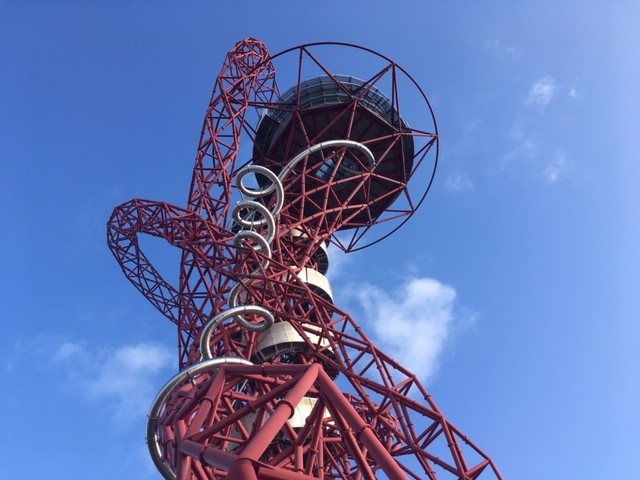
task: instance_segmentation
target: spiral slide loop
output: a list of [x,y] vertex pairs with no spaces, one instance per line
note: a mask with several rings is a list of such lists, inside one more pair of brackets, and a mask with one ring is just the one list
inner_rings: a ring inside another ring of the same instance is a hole
[[[251,165],[236,173],[236,184],[243,196],[251,198],[237,203],[232,212],[235,222],[242,228],[234,237],[234,244],[237,248],[249,246],[263,255],[261,266],[262,270],[267,268],[271,257],[271,243],[275,237],[276,231],[276,218],[282,208],[284,199],[284,192],[282,184],[277,176],[267,168],[256,165]],[[262,307],[255,305],[239,306],[240,292],[255,279],[246,279],[238,282],[231,290],[228,302],[231,308],[215,317],[205,325],[206,330],[210,324],[220,325],[224,319],[231,318],[240,326],[251,331],[261,331],[270,327],[273,323],[274,319],[272,314]],[[258,189],[249,188],[244,184],[244,179],[248,173],[265,176],[271,182],[268,186]],[[276,198],[275,205],[271,211],[261,203],[255,201],[275,191]],[[253,323],[244,318],[245,314],[257,314],[263,317],[263,321],[259,323]],[[261,234],[254,229],[266,226],[266,233]],[[258,273],[261,269],[257,269],[253,274]],[[207,332],[213,332],[213,326]]]
[[217,370],[220,366],[229,365],[254,365],[250,361],[239,358],[227,357],[208,359],[194,364],[175,375],[160,391],[154,400],[150,409],[147,422],[147,443],[150,454],[155,465],[162,475],[165,480],[176,480],[177,476],[175,471],[171,465],[164,460],[160,443],[160,439],[157,432],[157,425],[164,405],[175,389],[179,387],[187,381],[191,381],[194,377],[205,372]]
[[[298,163],[316,151],[338,147],[353,148],[363,153],[370,167],[375,166],[375,156],[364,144],[351,140],[339,139],[318,143],[302,151],[292,158],[278,175],[265,167],[257,165],[250,165],[236,173],[236,186],[245,198],[236,204],[232,212],[235,223],[243,228],[233,237],[236,248],[249,247],[261,253],[263,258],[261,265],[262,270],[268,268],[271,252],[271,245],[276,233],[276,219],[283,206],[284,198],[283,180],[291,173]],[[241,327],[254,332],[262,331],[270,327],[274,321],[273,315],[258,305],[245,305],[248,310],[239,309],[242,290],[256,279],[240,280],[231,290],[228,302],[231,308],[210,320],[204,328],[209,334],[200,338],[208,340],[213,330],[227,318],[232,318]],[[270,183],[262,188],[248,187],[243,180],[250,173],[266,177]],[[273,193],[275,192],[275,205],[271,211],[257,200]],[[257,314],[263,317],[263,322],[253,323],[244,318],[245,314]],[[255,229],[266,226],[266,233],[259,233]],[[228,310],[235,313],[228,314]],[[253,274],[260,272],[256,270]]]
[[[246,330],[257,332],[265,330],[274,324],[274,314],[260,305],[241,305],[242,290],[256,280],[253,276],[269,266],[271,255],[271,245],[276,233],[276,219],[283,206],[284,192],[282,181],[295,167],[300,161],[319,150],[335,147],[345,147],[358,149],[363,153],[372,167],[376,162],[371,152],[365,145],[349,140],[332,140],[313,145],[292,158],[278,176],[268,169],[257,165],[251,165],[236,173],[236,184],[245,199],[237,203],[232,212],[236,224],[243,228],[235,234],[233,241],[236,248],[251,248],[260,253],[263,258],[260,268],[252,273],[252,278],[241,279],[230,291],[228,299],[229,308],[210,319],[202,330],[199,346],[202,356],[201,360],[175,375],[161,390],[156,397],[150,409],[147,424],[147,443],[153,462],[165,480],[178,480],[174,469],[163,456],[163,450],[158,433],[158,420],[167,401],[173,393],[185,383],[204,373],[211,372],[224,365],[254,365],[249,360],[233,357],[224,357],[212,358],[210,343],[212,333],[226,320],[231,319]],[[265,187],[254,189],[247,187],[243,180],[249,172],[269,178],[271,183]],[[271,211],[258,200],[275,192],[275,205]],[[262,321],[256,324],[246,319],[246,315],[256,315],[262,317]],[[256,230],[266,230],[265,234]]]

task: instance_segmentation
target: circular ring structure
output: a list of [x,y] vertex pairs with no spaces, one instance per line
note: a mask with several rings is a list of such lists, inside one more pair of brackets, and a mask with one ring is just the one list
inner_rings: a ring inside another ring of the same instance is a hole
[[262,316],[265,320],[262,324],[266,325],[261,330],[269,328],[273,324],[274,320],[273,316],[266,308],[255,305],[249,305],[245,306],[236,306],[222,312],[211,319],[205,326],[201,334],[199,347],[203,360],[207,360],[212,359],[212,353],[210,347],[210,339],[213,331],[227,319],[232,318],[240,325],[244,326],[243,322],[251,326],[251,328],[244,327],[250,330],[256,328],[257,324],[253,324],[242,319],[241,315],[254,314]]
[[[236,184],[241,193],[248,197],[254,198],[263,197],[269,194],[275,190],[277,198],[276,204],[271,213],[275,216],[279,213],[283,205],[283,190],[282,185],[277,175],[267,168],[259,165],[250,165],[240,170],[236,175]],[[243,181],[245,176],[250,173],[259,174],[267,178],[272,183],[260,189],[253,189],[246,186]]]
[[[384,239],[400,228],[422,204],[432,184],[437,166],[439,153],[438,129],[432,107],[422,88],[407,71],[389,58],[371,49],[344,42],[318,42],[295,46],[272,55],[255,67],[260,68],[271,63],[277,72],[298,72],[288,78],[277,78],[283,93],[275,100],[255,100],[251,105],[258,112],[257,123],[248,133],[254,144],[252,163],[270,168],[283,181],[296,162],[288,163],[303,152],[301,161],[311,154],[307,149],[317,146],[321,150],[340,138],[367,146],[375,159],[372,164],[362,151],[354,157],[355,152],[321,161],[318,154],[306,160],[297,184],[285,189],[309,197],[294,207],[285,206],[288,216],[330,225],[335,231],[329,232],[333,243],[346,252],[363,249]],[[330,202],[323,201],[329,189]],[[329,72],[344,72],[350,75],[334,74]],[[265,179],[258,179],[258,183],[265,185]]]
[[257,233],[251,230],[242,230],[235,235],[233,241],[236,248],[244,247],[244,239],[250,239],[256,242],[259,248],[253,248],[262,253],[263,253],[264,257],[261,264],[263,269],[267,269],[270,262],[271,252],[270,244],[264,237]]
[[[233,312],[228,318],[232,317],[237,324],[250,331],[258,332],[269,328],[274,322],[274,317],[272,313],[265,308],[255,305],[238,305],[238,298],[242,289],[246,286],[243,282],[238,282],[231,290],[229,294],[228,301],[231,308],[219,315],[225,314],[230,311]],[[263,321],[259,323],[253,323],[248,321],[241,316],[244,314],[256,314],[263,317]]]
[[278,176],[279,180],[283,181],[299,162],[313,153],[327,148],[338,147],[345,147],[354,148],[364,153],[369,163],[369,167],[375,165],[375,158],[370,150],[365,145],[355,141],[349,140],[330,140],[313,145],[298,154],[290,160]]
[[[243,200],[236,204],[233,210],[233,216],[236,223],[245,228],[254,228],[266,224],[268,229],[267,240],[270,244],[275,234],[275,221],[270,211],[263,205],[252,200]],[[262,216],[262,218],[257,220],[247,218],[242,216],[242,210],[251,210],[259,212]]]
[[147,443],[150,454],[155,465],[162,475],[165,480],[176,480],[177,476],[172,466],[165,462],[162,456],[162,451],[157,432],[157,422],[159,418],[163,407],[169,397],[174,390],[186,381],[190,381],[196,376],[209,371],[215,370],[220,367],[226,365],[255,365],[246,359],[228,357],[224,357],[201,361],[183,370],[174,376],[160,391],[153,402],[148,415],[147,426]]

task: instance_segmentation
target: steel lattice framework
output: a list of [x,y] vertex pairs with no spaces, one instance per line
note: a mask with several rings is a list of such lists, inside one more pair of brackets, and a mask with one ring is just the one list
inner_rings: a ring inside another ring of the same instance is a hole
[[[438,139],[433,113],[421,89],[397,64],[369,49],[336,43],[301,45],[271,57],[262,42],[249,38],[238,43],[228,54],[214,88],[199,143],[187,208],[137,198],[116,208],[108,223],[108,244],[126,276],[159,311],[178,326],[180,372],[160,391],[149,413],[147,438],[153,461],[166,479],[422,479],[427,478],[502,479],[493,461],[446,419],[416,376],[375,347],[353,318],[333,303],[331,288],[325,276],[328,266],[327,246],[330,241],[347,252],[365,247],[373,225],[388,225],[378,241],[397,229],[420,205],[432,182],[437,162]],[[138,240],[141,233],[161,238],[183,252],[177,288],[162,277],[142,251]],[[378,60],[379,68],[363,79],[334,74],[319,56],[327,48],[353,49]],[[404,119],[399,91],[406,83],[418,92],[428,127],[410,126]],[[294,57],[294,87],[281,94],[276,86],[275,60]],[[415,178],[424,186],[417,198],[408,190],[408,181]]]

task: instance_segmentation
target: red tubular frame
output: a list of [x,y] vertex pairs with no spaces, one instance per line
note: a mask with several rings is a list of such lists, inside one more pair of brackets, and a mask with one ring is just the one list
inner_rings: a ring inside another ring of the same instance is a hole
[[[239,169],[240,138],[256,139],[256,129],[249,120],[258,109],[281,110],[273,60],[287,53],[298,53],[298,93],[303,74],[302,57],[310,59],[333,81],[336,77],[321,63],[314,49],[318,44],[303,45],[271,57],[263,43],[249,38],[238,43],[228,54],[214,88],[201,135],[186,209],[161,202],[135,199],[116,208],[108,223],[108,244],[127,278],[159,311],[178,326],[179,364],[186,379],[170,383],[170,395],[159,400],[159,415],[153,419],[150,451],[165,478],[200,480],[225,478],[254,480],[369,479],[503,479],[493,461],[446,419],[415,376],[375,347],[353,318],[300,278],[301,269],[316,267],[316,254],[324,241],[340,242],[334,235],[347,222],[360,222],[370,214],[373,188],[386,178],[372,170],[338,180],[333,172],[325,185],[317,180],[318,165],[309,155],[282,182],[283,201],[268,263],[266,252],[235,243],[229,214],[237,192],[233,180]],[[398,161],[413,165],[386,195],[406,199],[408,206],[351,227],[352,239],[341,247],[351,251],[373,225],[399,219],[403,223],[421,203],[430,186],[437,161],[437,129],[426,96],[427,118],[433,118],[433,129],[401,127],[389,134],[389,125],[373,117],[371,130],[364,130],[364,144],[382,158],[394,151],[402,152]],[[305,344],[253,367],[260,334],[233,322],[222,323],[211,333],[210,349],[214,357],[235,359],[235,364],[200,363],[199,339],[205,325],[229,306],[229,294],[236,284],[243,286],[242,301],[267,308],[279,322],[288,322]],[[391,105],[399,117],[401,107],[397,75],[406,72],[390,60],[366,49],[389,63],[365,82],[365,88],[336,110],[317,108],[313,114],[327,115],[328,123],[318,132],[311,132],[298,99],[291,109],[291,122],[305,138],[304,148],[322,141],[340,127],[342,138],[359,142],[355,128],[362,92],[373,89],[380,79],[391,74]],[[179,286],[174,286],[160,275],[140,248],[138,234],[160,237],[182,252]],[[431,162],[433,168],[423,195],[413,198],[407,186],[416,169]],[[294,129],[283,137],[282,149],[290,159],[302,147],[293,144]],[[336,159],[358,161],[349,145],[328,153]],[[303,426],[291,423],[290,417],[304,404],[309,406]],[[405,158],[404,141],[409,137],[419,144],[412,159]],[[273,154],[266,150],[253,159],[259,163]],[[337,196],[342,181],[350,195]],[[266,207],[273,208],[275,196],[264,198]],[[382,134],[371,133],[380,125]]]

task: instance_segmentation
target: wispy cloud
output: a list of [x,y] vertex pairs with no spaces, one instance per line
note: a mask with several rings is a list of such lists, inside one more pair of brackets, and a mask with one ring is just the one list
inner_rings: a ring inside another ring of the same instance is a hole
[[431,278],[416,278],[409,281],[392,293],[370,285],[362,285],[356,293],[358,299],[370,320],[374,340],[379,347],[424,380],[430,379],[436,371],[440,355],[446,342],[450,335],[454,317],[454,301],[457,293],[454,288]]
[[571,163],[567,159],[564,153],[560,149],[556,149],[554,159],[551,163],[546,166],[542,172],[544,177],[548,183],[555,183],[568,175],[571,167]]
[[57,348],[54,352],[51,358],[51,362],[55,364],[59,364],[71,360],[86,356],[86,348],[83,342],[63,341]]
[[[170,368],[175,362],[175,356],[169,348],[155,343],[141,343],[110,348],[91,348],[83,341],[62,341],[54,350],[49,361],[52,368],[61,369],[66,376],[68,382],[79,389],[87,399],[105,401],[105,405],[113,414],[113,418],[119,425],[144,415],[158,389],[170,376]],[[164,372],[166,378],[160,378],[159,374]]]
[[521,57],[523,53],[521,49],[515,46],[511,45],[505,45],[497,39],[487,40],[484,44],[484,48],[491,52],[499,58],[502,59],[515,59]]
[[348,256],[354,254],[346,254],[339,248],[332,243],[328,247],[329,268],[327,272],[327,277],[332,281],[338,278],[343,274],[345,269],[351,261],[353,257]]
[[471,190],[473,189],[473,182],[467,173],[453,173],[446,179],[444,187],[451,192],[457,193],[459,192]]
[[580,92],[580,88],[578,86],[579,80],[580,79],[576,78],[570,86],[568,92],[568,96],[573,99],[575,99],[579,97]]
[[542,108],[549,104],[557,91],[558,87],[554,79],[550,76],[546,75],[532,84],[527,95],[526,103],[530,105],[538,106]]
[[529,160],[535,157],[538,149],[535,141],[527,136],[516,141],[510,146],[508,151],[502,156],[500,163],[500,169],[505,170],[515,161]]

